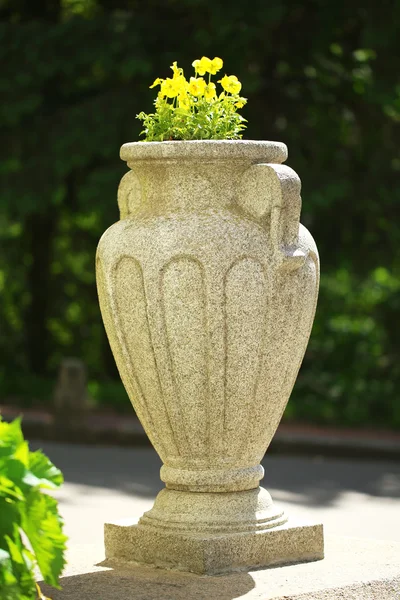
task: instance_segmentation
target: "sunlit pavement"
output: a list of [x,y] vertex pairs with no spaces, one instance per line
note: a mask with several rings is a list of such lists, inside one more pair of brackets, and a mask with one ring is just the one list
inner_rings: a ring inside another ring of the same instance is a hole
[[[343,535],[353,537],[400,541],[400,464],[395,462],[324,459],[317,456],[313,457],[267,456],[263,462],[266,473],[263,484],[270,492],[275,502],[283,506],[289,516],[321,521],[324,525],[326,534]],[[61,490],[56,493],[65,522],[65,530],[72,544],[103,544],[103,525],[106,521],[129,517],[138,517],[152,506],[153,499],[162,486],[159,476],[160,461],[155,451],[149,448],[128,448],[32,442],[32,449],[42,448],[52,460],[64,473],[65,483]]]

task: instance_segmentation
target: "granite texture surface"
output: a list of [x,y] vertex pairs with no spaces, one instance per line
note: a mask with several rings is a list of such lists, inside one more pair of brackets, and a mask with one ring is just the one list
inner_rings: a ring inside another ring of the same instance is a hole
[[[222,524],[218,524],[221,532],[209,532],[209,521],[205,521],[207,528],[202,534],[197,533],[202,528],[202,523],[198,523],[196,534],[190,530],[177,532],[168,527],[169,521],[158,524],[160,526],[139,526],[126,520],[118,522],[105,524],[105,551],[107,559],[112,560],[141,563],[158,567],[209,575],[217,575],[233,571],[247,570],[256,568],[319,560],[324,557],[323,531],[322,525],[290,522],[280,525],[278,519],[268,527],[260,528],[252,532],[246,531],[235,533],[227,533]],[[215,524],[219,521],[216,515]]]
[[[121,377],[138,416],[164,464],[160,473],[168,491],[182,492],[177,496],[165,494],[137,526],[146,537],[176,526],[176,501],[182,508],[195,501],[193,493],[213,494],[214,501],[225,503],[225,510],[213,513],[211,501],[202,518],[191,520],[190,535],[209,534],[211,525],[228,536],[237,525],[237,514],[255,513],[245,526],[248,542],[257,540],[254,523],[258,521],[260,495],[257,488],[264,471],[259,464],[278,426],[296,378],[305,351],[314,318],[319,282],[318,252],[310,233],[300,225],[300,181],[293,169],[281,164],[287,157],[286,146],[278,142],[224,141],[190,142],[133,143],[122,146],[121,155],[131,169],[122,179],[118,195],[121,219],[104,233],[97,251],[97,282],[103,319]],[[279,528],[283,521],[271,503],[272,524]],[[247,491],[253,492],[231,501],[231,494]],[[163,503],[162,520],[155,517]],[[299,561],[303,556],[299,545]]]

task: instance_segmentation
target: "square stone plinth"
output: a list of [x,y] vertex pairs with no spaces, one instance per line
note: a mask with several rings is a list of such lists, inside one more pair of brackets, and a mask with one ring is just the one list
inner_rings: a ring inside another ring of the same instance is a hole
[[128,520],[105,524],[105,546],[106,558],[130,561],[158,567],[211,575],[247,569],[318,560],[324,558],[323,526],[319,524],[296,523],[290,522],[284,525],[265,531],[228,534],[206,534],[188,535],[177,533],[164,532],[157,528],[139,526]]

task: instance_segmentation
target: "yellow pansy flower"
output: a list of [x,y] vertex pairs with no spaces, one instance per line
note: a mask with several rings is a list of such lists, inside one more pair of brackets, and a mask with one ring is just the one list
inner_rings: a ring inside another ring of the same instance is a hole
[[209,73],[213,75],[217,73],[223,66],[223,61],[222,59],[218,57],[214,57],[214,59],[210,61],[210,66]]
[[206,82],[205,81],[202,77],[198,78],[191,77],[190,79],[189,86],[189,92],[194,96],[201,96],[205,93],[204,92],[206,86]]
[[232,94],[236,94],[240,92],[242,85],[236,76],[234,75],[229,76],[225,75],[222,79],[218,81],[222,86],[224,90]]
[[170,68],[172,69],[174,78],[182,75],[183,74],[183,70],[182,68],[178,68],[177,63],[177,61],[174,61]]
[[179,94],[188,92],[187,91],[189,86],[189,84],[186,79],[183,75],[180,75],[175,78],[174,76],[173,82],[174,81]]
[[239,97],[238,101],[235,104],[235,105],[237,108],[241,108],[247,103],[247,99],[242,97]]
[[183,69],[178,67],[176,62],[175,60],[171,66],[172,71],[173,69],[173,77],[172,79],[179,93],[183,91],[186,91],[188,84],[187,80],[186,79],[183,74]]
[[212,82],[211,82],[205,86],[204,91],[204,97],[209,101],[213,99],[216,95],[216,87],[214,83]]
[[190,102],[189,98],[186,93],[182,93],[178,95],[178,99],[179,107],[185,109],[185,110],[189,110],[190,108]]
[[160,85],[162,84],[164,80],[159,78],[156,78],[152,85],[149,86],[149,88],[154,88],[155,86]]
[[211,63],[212,61],[207,57],[202,56],[201,60],[197,59],[193,61],[192,65],[195,69],[196,73],[202,76],[207,72],[210,72]]
[[179,87],[174,79],[168,78],[162,82],[161,87],[161,93],[165,96],[169,98],[173,98],[177,96],[179,92]]

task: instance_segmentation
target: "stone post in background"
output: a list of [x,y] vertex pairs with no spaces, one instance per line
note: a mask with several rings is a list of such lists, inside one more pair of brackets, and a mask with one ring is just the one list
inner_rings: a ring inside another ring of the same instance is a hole
[[85,364],[82,360],[75,358],[63,358],[59,368],[58,376],[53,398],[55,415],[55,421],[58,426],[65,428],[74,427],[87,412],[89,408],[89,398],[87,390],[87,376]]

